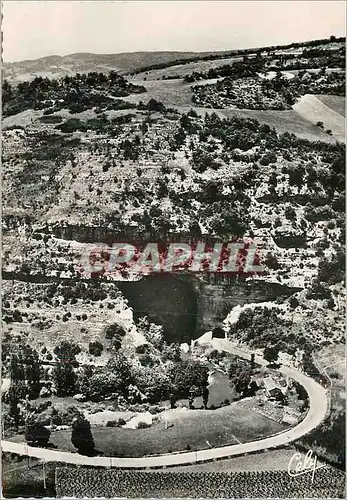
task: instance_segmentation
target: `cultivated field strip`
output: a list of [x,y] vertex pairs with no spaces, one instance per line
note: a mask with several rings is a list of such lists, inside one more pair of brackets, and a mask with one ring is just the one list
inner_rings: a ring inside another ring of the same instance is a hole
[[158,471],[144,472],[108,470],[100,470],[84,468],[56,468],[56,485],[57,497],[99,497],[154,498],[185,498],[294,498],[344,498],[345,475],[342,471],[329,467],[316,470],[313,483],[311,474],[306,474],[295,477],[290,477],[287,471],[222,472],[166,472]]

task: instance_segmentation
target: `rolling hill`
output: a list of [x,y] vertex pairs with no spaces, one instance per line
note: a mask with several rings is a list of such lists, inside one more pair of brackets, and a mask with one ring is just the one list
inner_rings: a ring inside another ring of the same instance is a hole
[[156,52],[134,52],[115,54],[78,53],[62,56],[54,55],[37,59],[3,64],[4,77],[13,81],[24,81],[39,76],[53,78],[58,78],[67,75],[71,75],[78,72],[83,73],[91,71],[106,72],[114,70],[126,73],[148,67],[148,66],[169,63],[179,60],[189,59],[216,54],[223,54],[223,52],[217,53],[212,52],[202,53],[193,52],[160,51]]

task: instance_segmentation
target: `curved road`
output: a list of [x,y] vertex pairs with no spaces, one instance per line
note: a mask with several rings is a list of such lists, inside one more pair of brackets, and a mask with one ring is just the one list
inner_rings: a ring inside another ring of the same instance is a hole
[[[246,453],[260,451],[285,445],[300,438],[318,426],[325,418],[328,406],[327,391],[311,378],[293,368],[282,366],[278,371],[300,383],[307,391],[310,403],[309,409],[305,418],[296,426],[279,434],[261,440],[255,441],[194,452],[187,452],[150,457],[134,458],[94,457],[88,457],[74,453],[31,447],[23,443],[18,443],[7,441],[2,441],[2,451],[35,457],[43,460],[85,465],[127,468],[136,468],[159,467],[194,463],[222,458],[226,458]],[[249,360],[251,354],[235,347],[227,340],[215,339],[211,342],[214,347]],[[256,356],[255,362],[264,366],[268,363],[261,357]]]

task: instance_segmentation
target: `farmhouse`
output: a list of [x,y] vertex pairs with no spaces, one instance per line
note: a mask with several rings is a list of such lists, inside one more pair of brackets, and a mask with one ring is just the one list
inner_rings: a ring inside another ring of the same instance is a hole
[[276,383],[271,376],[270,376],[263,379],[263,383],[265,391],[266,396],[269,397],[282,397],[284,393],[283,388],[281,387],[277,384]]

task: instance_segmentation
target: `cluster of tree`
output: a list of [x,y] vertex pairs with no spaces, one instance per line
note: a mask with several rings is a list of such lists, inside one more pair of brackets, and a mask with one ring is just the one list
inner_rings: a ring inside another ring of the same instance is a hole
[[81,349],[78,345],[71,343],[67,341],[63,341],[53,350],[57,358],[51,375],[56,395],[62,397],[71,396],[75,394],[77,377],[74,368],[78,368],[78,363],[76,360],[76,355],[80,353]]
[[37,77],[30,81],[21,82],[16,86],[12,86],[6,79],[3,83],[3,110],[4,116],[16,114],[27,109],[41,109],[50,108],[55,111],[64,108],[68,108],[72,113],[81,112],[87,109],[107,105],[109,109],[119,109],[120,103],[111,97],[125,97],[132,93],[142,93],[147,91],[143,86],[138,86],[128,82],[125,78],[112,70],[108,75],[103,73],[92,72],[84,74],[77,74],[73,76],[68,76],[58,79],[52,79]]
[[[162,352],[162,356],[164,356],[164,349],[169,346],[164,344],[163,327],[150,322],[148,317],[142,317],[138,319],[137,327],[138,331],[144,335],[146,339],[154,348],[159,350]],[[175,348],[176,356],[178,355],[175,360],[180,359],[180,351],[178,345],[174,344],[170,345]],[[166,359],[162,358],[164,362],[165,361],[171,358],[169,352],[166,353]]]
[[[147,234],[153,237],[167,236],[173,228],[173,224],[171,223],[169,214],[165,213],[160,209],[156,209],[154,214],[153,207],[148,210],[146,208],[142,214],[135,214],[131,219],[138,224],[138,229],[140,234],[143,233]],[[158,184],[157,195],[158,199],[162,199],[168,195],[168,192],[166,184],[164,180],[160,180]]]
[[[294,167],[288,171],[291,177],[290,182],[298,182],[299,176],[306,175],[306,182],[313,184],[316,179],[320,180],[325,187],[330,186],[336,191],[344,190],[343,174],[344,176],[345,145],[341,143],[314,142],[299,138],[294,134],[288,133],[278,134],[274,128],[264,124],[260,124],[258,120],[234,116],[229,119],[220,119],[216,113],[212,113],[205,116],[202,128],[199,132],[200,141],[205,140],[210,137],[220,140],[225,152],[229,154],[236,148],[246,151],[255,146],[259,146],[259,150],[267,155],[262,160],[264,164],[275,162],[275,156],[278,152],[287,155],[290,150],[292,155],[295,150],[296,157],[306,159],[308,154],[316,154],[321,155],[323,160],[327,165],[327,170],[313,168],[311,163],[305,167],[305,174],[301,171],[296,172]],[[261,156],[253,156],[252,160],[260,160]],[[282,173],[287,173],[284,169]]]
[[325,283],[330,285],[335,284],[340,282],[344,282],[345,278],[345,247],[341,246],[335,254],[329,259],[325,257],[321,258],[318,265],[318,279]]
[[224,201],[222,202],[216,202],[209,205],[208,209],[202,212],[202,216],[207,213],[210,214],[208,221],[211,231],[218,236],[227,238],[243,236],[248,226],[249,218],[244,205],[243,206],[238,202],[230,202]]
[[275,130],[266,125],[262,125],[256,120],[234,116],[230,119],[220,119],[215,113],[207,115],[204,122],[204,127],[199,136],[205,135],[206,137],[211,136],[221,141],[226,153],[237,148],[246,151],[256,146],[263,146],[266,148],[273,145],[278,142],[278,137]]
[[[95,445],[91,430],[90,422],[80,415],[75,418],[72,424],[71,442],[78,451],[78,453],[89,456],[93,455],[95,452]],[[25,432],[25,438],[28,444],[33,446],[46,447],[49,443],[51,432],[43,423],[32,418],[26,423]]]
[[236,61],[231,65],[223,65],[216,68],[212,68],[205,72],[200,72],[194,71],[189,75],[185,76],[184,80],[189,83],[197,81],[225,77],[229,77],[232,79],[245,78],[254,76],[263,70],[265,65],[266,59],[262,57],[260,53],[257,53],[256,57],[251,59],[244,57],[242,61]]
[[252,380],[252,376],[255,366],[255,357],[252,353],[250,363],[247,362],[235,356],[232,356],[229,362],[228,373],[230,385],[236,392],[241,398],[253,396],[258,388],[256,382]]
[[98,132],[105,132],[111,129],[113,124],[113,120],[108,120],[107,115],[103,114],[100,116],[86,120],[85,121],[78,118],[70,118],[66,119],[63,123],[57,125],[55,128],[65,133],[72,133],[76,131],[85,131],[90,130]]
[[[115,399],[122,397],[135,403],[146,401],[152,404],[174,397],[176,402],[179,398],[188,398],[192,387],[196,387],[195,396],[200,395],[207,386],[208,369],[205,365],[193,360],[181,361],[178,350],[164,343],[161,354],[162,362],[160,363],[158,357],[153,357],[149,354],[143,354],[140,358],[140,364],[132,364],[125,356],[118,352],[110,359],[105,367],[83,366],[78,373],[77,389],[88,399],[98,401],[103,400],[108,397]],[[131,387],[137,390],[129,392]]]
[[266,359],[270,362],[276,361],[279,352],[285,352],[291,355],[295,355],[296,351],[299,349],[311,354],[313,347],[311,343],[302,333],[295,330],[292,322],[282,317],[281,310],[277,308],[255,307],[254,309],[248,308],[241,312],[238,322],[231,327],[231,333],[236,338],[254,348],[262,348],[266,349]]
[[13,385],[20,384],[24,384],[26,393],[32,400],[38,397],[40,392],[42,372],[40,365],[39,357],[37,351],[28,345],[24,346],[16,353],[11,354],[9,366],[9,376]]
[[[8,392],[4,394],[4,400],[9,406],[8,416],[10,420],[10,424],[17,428],[22,421],[22,417],[19,405],[25,398],[34,399],[38,398],[42,387],[41,380],[43,377],[43,372],[37,351],[28,345],[26,345],[15,351],[10,353],[10,359],[8,364],[6,359],[2,358],[4,363],[8,368],[8,372],[10,379],[10,386]],[[6,343],[3,350],[6,352]]]
[[265,51],[266,52],[282,49],[282,50],[300,47],[313,47],[319,45],[326,45],[333,42],[341,43],[345,41],[344,37],[336,37],[332,35],[330,38],[309,41],[301,42],[292,42],[291,44],[283,45],[276,45],[268,46],[258,49],[244,49],[220,52],[218,53],[210,53],[198,56],[178,59],[171,61],[149,65],[133,71],[132,74],[136,74],[157,69],[161,69],[177,65],[182,65],[194,62],[209,60],[215,60],[227,58],[235,56],[247,56],[253,54],[260,54]]
[[70,302],[75,303],[79,300],[86,301],[102,301],[106,299],[115,299],[121,296],[120,292],[116,287],[112,287],[98,279],[93,279],[90,281],[77,281],[70,283],[53,283],[42,289],[42,294],[39,295],[38,300],[43,300],[52,299],[58,295],[63,297],[63,305],[67,304]]
[[[345,74],[340,72],[326,73],[325,68],[317,73],[310,73],[303,70],[291,79],[286,78],[277,67],[275,79],[259,78],[258,73],[262,70],[260,61],[259,68],[255,64],[259,58],[255,58],[250,66],[244,63],[234,63],[230,68],[230,75],[215,83],[207,85],[194,86],[192,100],[196,105],[220,108],[231,105],[244,109],[290,109],[299,97],[308,93],[320,93],[345,96]],[[190,80],[201,76],[194,74],[186,78]],[[211,69],[208,74],[213,74]]]
[[126,332],[123,327],[118,324],[114,323],[109,325],[105,327],[104,331],[104,335],[107,342],[108,340],[108,348],[114,350],[112,351],[117,351],[121,348],[123,339],[126,334]]
[[141,141],[138,135],[137,134],[133,140],[127,139],[123,140],[119,145],[119,149],[122,154],[124,159],[126,160],[130,160],[134,161],[138,159],[140,154],[141,148]]

